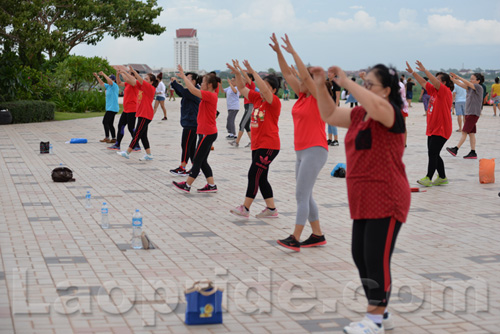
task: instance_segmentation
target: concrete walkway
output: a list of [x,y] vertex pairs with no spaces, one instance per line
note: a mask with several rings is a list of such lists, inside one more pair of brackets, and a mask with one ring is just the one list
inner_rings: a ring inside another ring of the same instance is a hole
[[[281,218],[272,220],[239,219],[229,213],[229,209],[242,203],[246,187],[250,155],[246,134],[239,149],[227,145],[225,126],[227,114],[225,100],[220,100],[219,137],[209,158],[219,190],[217,194],[180,194],[172,188],[171,181],[182,179],[167,172],[179,165],[180,147],[179,100],[167,103],[169,121],[161,121],[161,110],[149,127],[154,161],[140,162],[141,153],[132,153],[130,161],[120,157],[97,141],[104,137],[100,118],[30,124],[0,126],[0,212],[3,219],[0,234],[0,333],[305,333],[340,332],[343,326],[362,317],[365,301],[350,251],[351,225],[347,202],[345,180],[332,178],[330,172],[337,162],[346,162],[343,141],[346,130],[340,129],[340,147],[331,147],[328,161],[318,179],[314,192],[328,244],[324,247],[293,252],[277,246],[275,240],[287,237],[292,231],[296,211],[295,194],[292,101],[284,102],[280,120],[281,152],[271,166],[270,177]],[[461,159],[469,150],[468,140],[456,158],[442,151],[450,184],[412,194],[411,213],[399,236],[392,262],[394,285],[390,307],[397,326],[391,333],[500,333],[500,201],[498,184],[480,184],[478,179],[479,161]],[[183,292],[194,280],[212,279],[224,290],[224,325],[189,327],[183,324],[186,304]],[[408,120],[408,147],[404,158],[411,185],[426,174],[427,154],[423,107],[416,103]],[[492,107],[486,107],[478,123],[477,150],[479,158],[500,158],[500,117],[493,117]],[[152,250],[130,250],[131,218],[136,207],[143,213],[144,228],[157,248]],[[76,179],[75,183],[52,183],[50,171],[61,163],[71,168]],[[100,226],[100,206],[103,201],[109,204],[111,228],[103,231]],[[54,147],[54,155],[39,155],[39,141],[50,141]],[[88,145],[70,145],[63,142],[75,137],[89,138]],[[260,193],[251,211],[253,216],[265,207]],[[92,195],[92,208],[85,209],[84,196],[88,189]],[[455,146],[461,134],[454,132],[446,146]],[[206,181],[201,177],[194,182],[194,189],[203,187]],[[131,137],[126,133],[123,147]],[[303,238],[311,232],[307,226]]]

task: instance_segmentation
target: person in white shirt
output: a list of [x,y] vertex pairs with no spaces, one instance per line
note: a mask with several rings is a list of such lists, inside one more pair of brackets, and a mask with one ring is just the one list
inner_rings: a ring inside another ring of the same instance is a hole
[[235,78],[227,79],[229,86],[223,90],[226,95],[226,99],[228,111],[228,114],[226,126],[228,133],[227,139],[236,139],[237,137],[236,133],[235,120],[236,116],[239,111],[240,102],[239,99],[240,94],[238,90],[235,86]]
[[154,113],[156,113],[159,104],[161,106],[164,116],[161,120],[167,120],[167,111],[165,105],[165,100],[166,98],[165,93],[166,89],[165,85],[162,80],[163,73],[159,73],[157,77],[157,78],[159,82],[158,86],[156,88],[155,100],[154,109]]

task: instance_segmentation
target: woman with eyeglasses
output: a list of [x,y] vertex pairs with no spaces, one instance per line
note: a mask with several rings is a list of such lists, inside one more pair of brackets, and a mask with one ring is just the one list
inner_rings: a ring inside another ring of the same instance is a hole
[[398,76],[395,70],[379,63],[368,71],[364,79],[364,87],[350,80],[340,67],[332,66],[328,71],[336,83],[350,92],[362,106],[351,108],[339,107],[334,103],[325,85],[325,71],[319,67],[310,69],[316,85],[318,106],[323,120],[332,125],[348,128],[345,141],[347,171],[346,178],[350,213],[353,220],[352,235],[352,255],[358,270],[368,302],[367,313],[361,321],[352,323],[344,328],[344,333],[384,333],[384,329],[390,329],[394,326],[387,310],[392,284],[390,266],[391,258],[398,233],[408,214],[410,205],[410,190],[403,161],[405,124],[401,110],[403,103],[399,91]]

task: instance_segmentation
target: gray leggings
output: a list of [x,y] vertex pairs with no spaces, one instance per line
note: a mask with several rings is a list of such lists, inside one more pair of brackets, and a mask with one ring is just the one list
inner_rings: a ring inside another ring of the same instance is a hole
[[245,130],[248,132],[250,132],[250,120],[253,110],[253,104],[244,104],[244,112],[243,116],[239,125],[239,131],[243,132]]
[[327,161],[328,156],[328,152],[324,147],[316,146],[304,150],[296,151],[296,198],[297,204],[296,225],[305,225],[307,219],[311,222],[319,220],[319,213],[317,205],[313,198],[312,194],[313,188],[320,171]]
[[229,134],[231,134],[236,135],[235,120],[236,116],[239,111],[239,110],[230,109],[229,111],[228,109],[228,114],[226,128]]

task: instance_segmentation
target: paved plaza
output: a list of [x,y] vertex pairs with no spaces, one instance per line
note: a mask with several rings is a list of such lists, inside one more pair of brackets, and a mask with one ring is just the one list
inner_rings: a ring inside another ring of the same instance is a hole
[[[278,246],[275,239],[285,239],[292,231],[296,215],[292,109],[294,101],[284,101],[279,124],[282,149],[269,170],[279,215],[278,219],[259,220],[254,217],[265,207],[260,193],[252,207],[250,219],[238,219],[228,211],[243,202],[251,156],[246,134],[238,149],[227,144],[225,126],[227,113],[225,99],[219,99],[218,138],[209,159],[219,191],[215,194],[200,194],[193,190],[205,186],[204,177],[197,178],[190,195],[173,190],[172,181],[183,180],[168,172],[180,164],[180,99],[166,103],[169,121],[161,121],[162,113],[158,111],[148,130],[154,161],[138,161],[144,153],[132,153],[129,161],[121,157],[98,140],[103,138],[102,118],[0,126],[0,212],[3,219],[0,230],[0,333],[338,333],[347,323],[362,318],[366,303],[350,251],[351,226],[345,180],[331,177],[330,172],[338,162],[345,162],[344,138],[346,130],[340,129],[340,147],[330,147],[329,158],[316,183],[314,195],[320,209],[320,219],[328,244],[323,247],[303,249],[297,253]],[[397,328],[386,333],[500,333],[500,173],[495,184],[479,184],[479,160],[466,160],[461,157],[469,152],[468,139],[456,158],[442,151],[450,184],[413,193],[410,214],[399,235],[392,261],[393,291],[390,307]],[[185,300],[183,290],[200,279],[211,279],[224,289],[224,324],[189,328],[184,324]],[[427,154],[423,106],[415,102],[408,119],[408,145],[404,158],[411,187],[426,174]],[[486,107],[478,123],[477,150],[479,158],[495,158],[500,165],[500,117],[493,117],[492,107]],[[137,207],[143,214],[144,228],[156,248],[149,250],[134,250],[130,248],[132,214]],[[76,183],[53,183],[49,174],[61,163],[73,169]],[[103,231],[100,226],[100,205],[108,202],[111,228]],[[55,154],[39,155],[39,141],[51,141]],[[69,138],[89,139],[89,144],[64,144]],[[87,190],[92,193],[92,208],[85,208],[84,197]],[[455,146],[461,134],[454,131],[446,146]],[[131,140],[126,132],[122,148]],[[302,238],[309,237],[310,228],[306,227]]]

